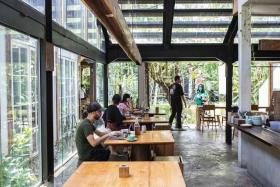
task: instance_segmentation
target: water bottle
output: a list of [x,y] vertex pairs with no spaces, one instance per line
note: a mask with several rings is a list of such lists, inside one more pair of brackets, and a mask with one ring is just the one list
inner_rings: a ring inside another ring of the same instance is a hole
[[135,134],[136,136],[141,134],[140,124],[139,123],[138,118],[136,118],[135,121],[134,128]]
[[141,129],[143,134],[144,133],[146,132],[146,125],[142,125]]

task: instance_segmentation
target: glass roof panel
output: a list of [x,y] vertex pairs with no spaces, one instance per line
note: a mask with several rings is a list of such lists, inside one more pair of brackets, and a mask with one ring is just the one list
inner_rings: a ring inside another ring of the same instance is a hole
[[[162,43],[163,28],[163,0],[119,0],[119,4],[123,12],[124,17],[133,36],[136,44],[158,44]],[[110,36],[112,43],[116,43],[116,41]]]
[[172,43],[222,43],[226,33],[229,25],[231,21],[231,17],[229,16],[176,16],[176,14],[175,13],[174,20],[174,25],[172,31]]
[[174,43],[222,43],[226,34],[229,25],[232,19],[232,0],[177,0],[175,6],[171,42]]
[[232,4],[230,3],[205,3],[201,2],[203,3],[176,3],[175,5],[175,9],[232,9]]
[[251,42],[254,43],[258,43],[260,39],[280,39],[280,16],[252,16],[252,20],[251,18],[252,23],[252,27],[251,31],[252,35]]

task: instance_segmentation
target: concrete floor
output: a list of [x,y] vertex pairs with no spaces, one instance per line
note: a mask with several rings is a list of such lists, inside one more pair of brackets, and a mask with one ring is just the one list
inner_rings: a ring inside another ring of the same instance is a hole
[[[194,129],[188,129],[185,131],[172,131],[176,142],[175,145],[175,154],[183,156],[184,164],[185,180],[188,187],[253,187],[258,186],[252,178],[248,174],[246,170],[238,167],[237,158],[237,150],[236,139],[231,147],[224,143],[225,141],[224,130],[218,130],[216,133],[213,129],[207,130],[202,133]],[[55,186],[61,186],[71,175],[76,168],[77,158],[76,156],[66,167],[67,168],[55,177]]]
[[188,187],[251,187],[258,186],[254,180],[250,177],[245,169],[238,167],[237,154],[237,144],[236,137],[232,146],[225,145],[225,135],[224,130],[220,130],[216,131],[211,129],[203,132],[203,133],[194,129],[188,129],[187,127],[187,131],[173,131],[173,134],[176,141],[175,146],[175,154],[183,157],[185,167],[184,168],[184,176],[186,183]]

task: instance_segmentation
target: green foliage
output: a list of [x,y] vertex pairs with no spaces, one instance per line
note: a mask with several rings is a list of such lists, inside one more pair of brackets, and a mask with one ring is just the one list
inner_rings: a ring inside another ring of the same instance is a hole
[[[198,79],[202,79],[207,91],[211,89],[217,92],[219,88],[218,71],[219,63],[210,63],[202,62],[204,63],[194,62],[173,62],[159,63],[153,62],[149,64],[150,91],[150,95],[160,97],[163,95],[168,99],[168,86],[173,82],[173,78],[176,74],[181,75],[182,78],[187,77],[195,84]],[[264,67],[260,67],[256,66],[256,63],[252,63],[252,104],[258,104],[259,92],[260,88],[268,78],[269,74],[269,69]],[[185,120],[189,124],[195,123],[195,106],[192,106],[192,100],[193,96],[192,94],[190,102],[183,112],[183,116],[185,113]],[[238,88],[239,82],[238,68],[234,66],[233,77],[233,103],[237,103],[238,99]],[[159,106],[165,108],[169,107],[166,99],[166,103],[160,103],[152,97],[150,99],[150,103],[152,107]],[[225,103],[225,96],[220,94],[220,102]],[[195,93],[195,85],[191,88],[192,93]],[[159,86],[159,90],[153,89],[155,88],[155,84]],[[170,110],[166,110],[168,115],[170,114]],[[156,91],[159,93],[154,93]]]
[[122,63],[113,63],[109,65],[109,101],[111,101],[112,96],[115,94],[121,94],[128,93],[133,97],[134,101],[135,102],[138,97],[138,83],[137,85],[138,79],[138,70],[137,66],[133,63],[126,63],[120,62]]
[[38,180],[30,166],[31,166],[30,155],[30,142],[32,135],[31,129],[29,128],[23,128],[23,132],[21,133],[15,134],[13,144],[11,145],[10,152],[7,156],[2,157],[0,165],[0,186],[15,187],[25,187],[33,186],[37,181]]
[[82,78],[83,83],[82,81],[82,83],[85,87],[86,94],[89,95],[90,87],[90,68],[85,68],[83,69]]
[[[264,83],[269,77],[269,68],[267,67],[260,66],[259,63],[253,62],[252,64],[251,71],[252,89],[251,88],[252,93],[251,102],[253,104],[258,104],[259,102],[259,90]],[[238,104],[239,84],[239,77],[238,66],[235,66],[233,69],[233,103]]]

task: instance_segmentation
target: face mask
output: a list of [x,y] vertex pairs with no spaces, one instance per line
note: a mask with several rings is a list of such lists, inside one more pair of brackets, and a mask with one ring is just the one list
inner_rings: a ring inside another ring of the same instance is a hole
[[100,115],[95,115],[94,119],[95,117],[95,120],[99,120],[100,119]]
[[97,112],[94,117],[95,120],[99,120],[101,116],[101,115],[102,114]]
[[201,91],[203,90],[202,87],[199,87],[198,90]]

